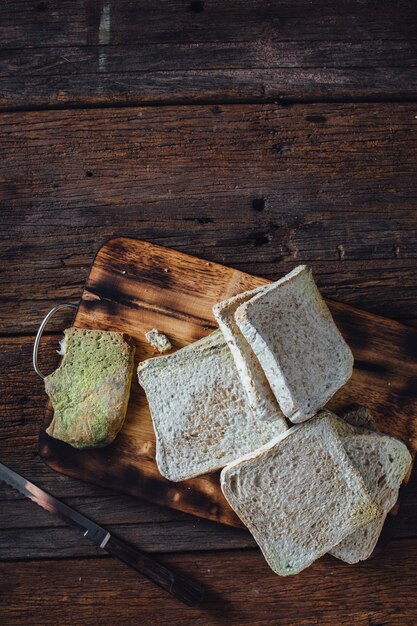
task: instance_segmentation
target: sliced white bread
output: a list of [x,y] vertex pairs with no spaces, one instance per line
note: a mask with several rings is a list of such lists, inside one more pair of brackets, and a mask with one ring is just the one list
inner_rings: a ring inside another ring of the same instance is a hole
[[398,440],[371,429],[375,429],[375,421],[370,410],[363,406],[359,406],[343,415],[343,420],[328,411],[325,412],[332,417],[347,453],[352,462],[361,473],[369,492],[380,507],[382,513],[376,519],[363,526],[347,537],[330,551],[332,555],[348,563],[355,563],[370,557],[379,538],[387,514],[396,503],[400,486],[408,471],[411,463],[411,456],[405,444]]
[[149,404],[156,436],[156,460],[160,474],[172,481],[179,481],[219,469],[231,461],[262,445],[288,428],[284,418],[271,422],[261,422],[250,409],[229,348],[220,330],[170,355],[152,358],[140,364],[138,368],[139,381],[145,391]]
[[302,422],[314,415],[352,375],[353,356],[337,327],[328,308],[320,294],[309,269],[303,265],[296,268],[282,279],[265,287],[250,299],[244,302],[236,309],[235,320],[259,361],[267,379],[283,413],[294,423]]
[[229,503],[254,536],[271,568],[278,574],[284,576],[298,573],[343,540],[347,536],[380,515],[380,510],[369,494],[361,475],[351,462],[344,448],[332,416],[327,413],[321,413],[304,424],[294,427],[262,448],[226,466],[221,473],[221,487]]
[[282,417],[282,413],[261,366],[251,347],[237,325],[234,316],[236,309],[243,303],[250,299],[255,295],[262,292],[264,285],[255,289],[237,295],[219,303],[213,307],[214,316],[230,348],[239,375],[248,400],[249,405],[258,418],[264,420],[272,420]]

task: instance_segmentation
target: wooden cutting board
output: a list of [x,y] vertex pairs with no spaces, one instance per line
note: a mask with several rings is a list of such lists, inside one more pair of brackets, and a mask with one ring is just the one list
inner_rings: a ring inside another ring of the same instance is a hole
[[[136,340],[136,362],[155,355],[144,337],[144,332],[155,327],[168,335],[176,349],[188,344],[216,329],[211,308],[216,302],[270,281],[146,242],[125,238],[116,238],[107,242],[98,252],[91,269],[74,322],[74,326],[127,332]],[[79,451],[46,435],[43,428],[40,434],[40,454],[53,469],[77,478],[121,491],[199,516],[234,526],[242,525],[225,500],[220,490],[218,473],[178,483],[169,482],[159,474],[155,461],[155,438],[146,398],[134,375],[125,425],[113,443],[104,449]],[[380,430],[403,439],[414,455],[417,449],[417,331],[401,324],[330,300],[329,305],[337,324],[354,353],[355,361],[354,373],[348,384],[335,395],[328,407],[339,413],[359,403],[366,404],[374,413]],[[49,424],[52,414],[48,405],[44,427]]]

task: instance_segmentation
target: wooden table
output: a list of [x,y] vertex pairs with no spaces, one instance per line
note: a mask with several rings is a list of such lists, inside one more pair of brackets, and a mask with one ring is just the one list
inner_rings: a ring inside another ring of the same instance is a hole
[[[403,492],[400,513],[385,529],[385,548],[369,561],[351,567],[327,556],[299,575],[281,580],[270,571],[247,532],[211,523],[58,475],[45,466],[37,453],[37,436],[45,405],[45,392],[31,365],[32,344],[39,321],[54,303],[77,301],[96,249],[111,235],[130,235],[274,279],[301,262],[311,264],[324,295],[416,325],[417,315],[417,220],[416,139],[417,113],[416,30],[417,4],[411,0],[372,2],[368,0],[199,1],[103,0],[4,0],[0,7],[0,114],[1,280],[0,335],[1,385],[0,459],[128,540],[201,581],[209,591],[202,608],[186,609],[112,558],[80,539],[77,533],[1,484],[0,491],[0,624],[173,624],[414,625],[417,621],[417,473]],[[42,367],[50,372],[58,363],[55,350],[61,329],[70,321],[69,313],[51,323],[43,345]]]

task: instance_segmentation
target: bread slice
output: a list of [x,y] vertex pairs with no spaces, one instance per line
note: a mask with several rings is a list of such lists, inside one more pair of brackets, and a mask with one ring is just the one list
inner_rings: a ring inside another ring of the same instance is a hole
[[411,456],[405,444],[396,439],[375,430],[375,421],[370,410],[363,406],[358,407],[344,414],[342,419],[326,410],[326,412],[333,420],[349,458],[362,475],[369,492],[382,511],[380,516],[362,527],[347,537],[330,551],[332,555],[349,563],[354,563],[369,558],[373,551],[380,535],[387,514],[396,503],[400,486],[409,469],[411,462]]
[[315,415],[318,411],[351,376],[353,364],[352,353],[338,330],[328,308],[317,289],[310,270],[303,265],[296,268],[282,279],[268,286],[238,307],[235,313],[235,321],[257,357],[282,411],[294,423],[302,422]]
[[361,473],[369,492],[382,511],[376,519],[361,527],[330,550],[330,554],[348,563],[352,564],[370,557],[375,547],[381,532],[386,516],[397,501],[400,486],[411,464],[411,456],[405,444],[394,438],[376,433],[350,435],[343,438],[343,445],[350,459]]
[[156,461],[161,474],[172,481],[179,481],[219,469],[232,460],[260,446],[288,428],[283,418],[272,423],[259,422],[247,405],[246,396],[237,373],[230,350],[220,330],[206,337],[170,355],[151,358],[140,364],[138,368],[139,381],[147,395],[156,435]]
[[53,419],[46,431],[50,436],[68,443],[76,448],[85,448],[102,447],[112,442],[123,425],[126,413],[134,364],[134,346],[131,339],[119,332],[70,328],[64,331],[64,339],[61,343],[61,352],[64,356],[60,365],[55,371],[44,379],[45,387],[54,409]]
[[229,503],[252,533],[271,568],[278,574],[284,576],[300,572],[360,527],[374,519],[380,514],[380,509],[369,495],[361,475],[351,462],[343,446],[332,416],[327,413],[322,413],[303,424],[294,427],[259,450],[226,466],[221,473],[221,487]]
[[156,351],[160,353],[164,353],[169,351],[172,349],[172,345],[170,341],[166,335],[157,329],[154,328],[144,333],[145,337],[148,342],[154,349]]
[[259,362],[252,349],[238,327],[234,318],[235,311],[240,305],[250,299],[255,295],[262,292],[265,286],[261,286],[250,291],[245,292],[217,304],[213,308],[214,316],[228,344],[235,362],[243,387],[247,395],[249,405],[258,418],[264,420],[271,420],[278,419],[283,416],[278,404]]

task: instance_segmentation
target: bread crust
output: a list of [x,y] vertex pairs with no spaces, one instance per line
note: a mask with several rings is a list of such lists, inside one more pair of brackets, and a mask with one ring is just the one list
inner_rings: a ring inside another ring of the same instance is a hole
[[266,420],[274,420],[285,419],[261,366],[251,347],[237,325],[233,315],[239,306],[264,290],[266,286],[262,286],[237,295],[213,306],[213,314],[230,348],[233,358],[250,406],[252,410],[259,419]]

